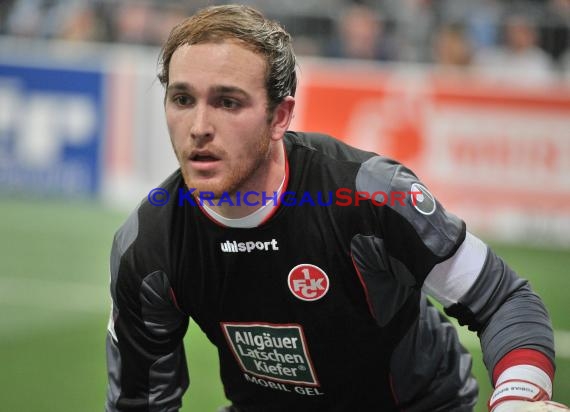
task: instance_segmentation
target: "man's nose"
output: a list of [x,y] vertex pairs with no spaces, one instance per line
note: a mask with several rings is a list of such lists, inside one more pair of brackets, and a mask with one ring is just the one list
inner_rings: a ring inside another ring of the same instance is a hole
[[214,129],[213,124],[211,120],[211,114],[207,105],[203,104],[199,104],[194,108],[191,121],[190,130],[190,135],[193,139],[197,139],[212,138],[214,134]]

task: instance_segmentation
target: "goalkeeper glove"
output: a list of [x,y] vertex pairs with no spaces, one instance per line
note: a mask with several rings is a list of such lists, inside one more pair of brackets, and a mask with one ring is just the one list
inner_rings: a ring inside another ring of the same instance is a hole
[[537,385],[528,381],[512,379],[503,382],[496,387],[489,401],[489,412],[548,412],[569,411],[567,407],[559,403],[550,401],[548,393],[544,389]]

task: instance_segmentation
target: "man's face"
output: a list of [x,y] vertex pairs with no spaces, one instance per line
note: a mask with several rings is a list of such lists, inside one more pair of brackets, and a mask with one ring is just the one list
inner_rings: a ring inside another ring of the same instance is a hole
[[165,105],[166,119],[173,147],[181,168],[188,189],[196,188],[198,192],[209,191],[220,197],[224,192],[231,194],[238,190],[258,190],[268,166],[271,143],[271,127],[267,110],[268,101],[265,86],[266,63],[263,57],[249,50],[237,42],[225,41],[221,43],[208,43],[182,46],[175,51],[171,58]]

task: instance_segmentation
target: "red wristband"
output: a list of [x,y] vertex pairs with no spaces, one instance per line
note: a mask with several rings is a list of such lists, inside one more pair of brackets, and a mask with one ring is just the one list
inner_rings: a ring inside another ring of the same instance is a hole
[[549,377],[552,382],[554,379],[554,366],[548,357],[539,351],[530,349],[515,349],[504,356],[495,366],[493,370],[493,386],[497,381],[498,377],[507,369],[513,366],[520,365],[532,365],[544,371]]

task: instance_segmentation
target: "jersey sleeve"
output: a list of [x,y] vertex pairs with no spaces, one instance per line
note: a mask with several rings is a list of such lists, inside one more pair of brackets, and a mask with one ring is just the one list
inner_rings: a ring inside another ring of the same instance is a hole
[[[414,284],[443,304],[446,314],[458,319],[459,323],[478,333],[485,363],[493,384],[504,370],[519,365],[530,365],[541,368],[551,379],[553,374],[554,356],[553,334],[548,314],[542,301],[532,290],[528,282],[516,273],[480,239],[467,231],[464,223],[457,217],[446,211],[440,203],[411,171],[399,163],[376,156],[363,163],[357,178],[357,190],[386,193],[388,201],[379,213],[380,229],[392,267],[413,280]],[[400,197],[405,194],[403,202],[394,201],[394,194]],[[407,278],[400,273],[399,279]]]
[[115,236],[111,253],[111,285],[112,309],[106,342],[108,378],[106,412],[123,411],[178,411],[181,406],[181,399],[189,383],[183,343],[183,337],[188,327],[188,317],[179,310],[169,279],[165,271],[158,265],[153,264],[156,254],[149,246],[137,243],[138,228],[138,215],[135,211]]
[[[439,301],[444,306],[446,314],[455,317],[461,325],[467,325],[470,330],[477,332],[480,338],[483,358],[494,386],[504,371],[512,367],[517,367],[510,371],[510,376],[518,375],[518,379],[537,381],[551,397],[551,384],[554,374],[554,348],[553,333],[547,311],[542,301],[537,294],[533,292],[528,282],[516,273],[482,241],[468,232],[466,238],[454,255],[433,267],[424,282],[424,290]],[[542,372],[527,372],[533,368],[539,368]]]
[[[508,367],[519,365],[533,365],[541,368],[552,381],[554,370],[554,341],[552,328],[546,308],[539,296],[533,291],[529,283],[515,272],[488,247],[485,260],[479,271],[468,272],[463,276],[469,287],[465,294],[456,293],[449,298],[445,310],[447,314],[457,318],[461,325],[466,325],[479,336],[484,360],[494,385],[500,373]],[[453,257],[454,265],[461,265],[461,259]],[[443,278],[432,285],[432,290],[435,285],[446,280]],[[528,356],[519,356],[525,352]],[[448,276],[454,276],[452,271]]]

